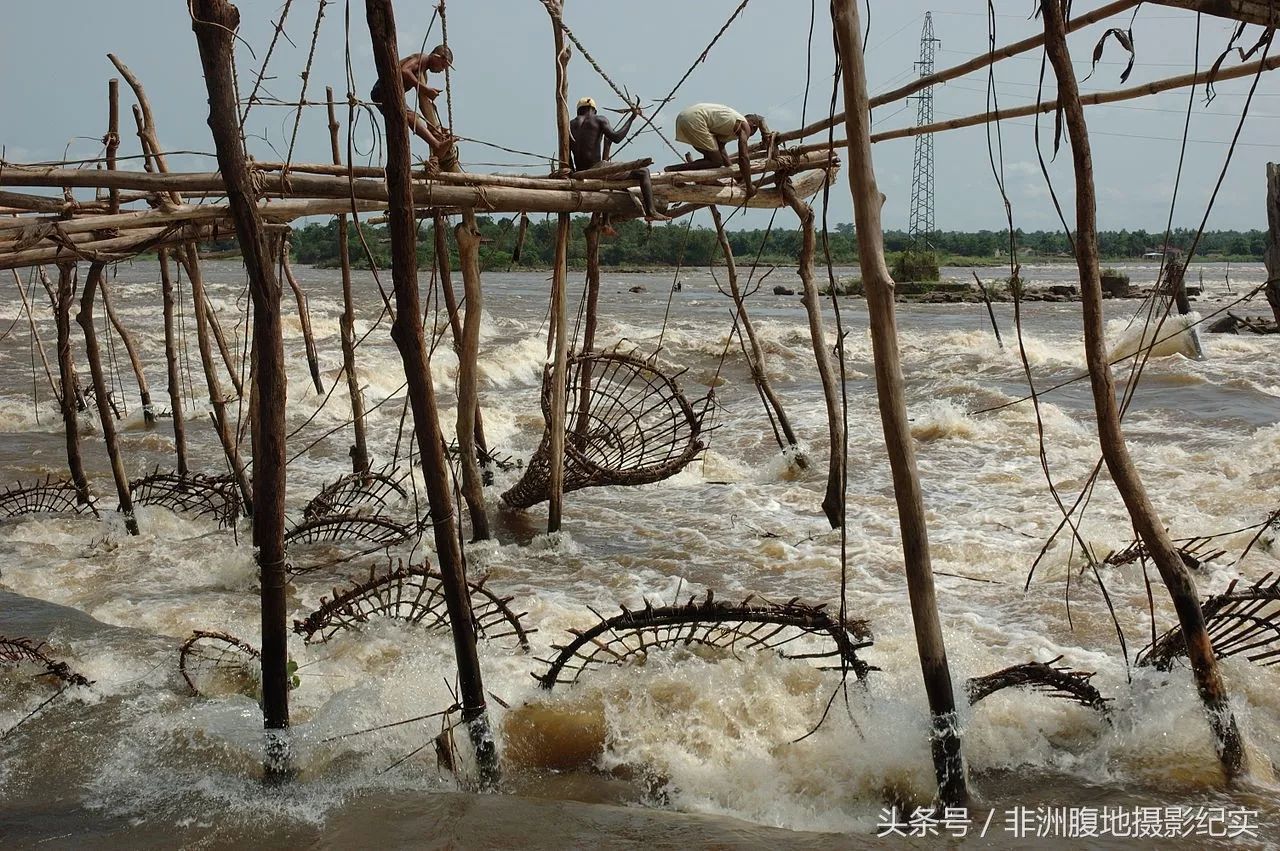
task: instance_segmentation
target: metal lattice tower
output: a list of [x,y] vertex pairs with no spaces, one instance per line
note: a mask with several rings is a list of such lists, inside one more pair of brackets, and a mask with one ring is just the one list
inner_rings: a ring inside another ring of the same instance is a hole
[[[935,231],[934,196],[934,147],[933,134],[922,134],[915,137],[915,141],[909,224],[909,233],[913,247],[928,248],[930,238]],[[941,41],[934,36],[931,12],[926,12],[920,42],[920,54],[915,66],[920,77],[931,75],[934,70],[935,45]],[[933,123],[933,86],[928,86],[917,95],[917,127]]]

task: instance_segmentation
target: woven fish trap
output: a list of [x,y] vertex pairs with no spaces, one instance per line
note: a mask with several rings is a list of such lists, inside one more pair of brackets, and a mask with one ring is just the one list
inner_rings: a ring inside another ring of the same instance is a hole
[[[569,361],[566,382],[566,423],[564,492],[590,487],[613,485],[630,486],[648,484],[672,477],[695,459],[705,446],[702,440],[702,414],[695,411],[673,377],[662,373],[655,365],[637,355],[612,352],[573,356]],[[527,508],[550,498],[550,429],[552,400],[551,369],[544,373],[541,408],[548,427],[521,480],[503,495],[503,500],[514,508]]]

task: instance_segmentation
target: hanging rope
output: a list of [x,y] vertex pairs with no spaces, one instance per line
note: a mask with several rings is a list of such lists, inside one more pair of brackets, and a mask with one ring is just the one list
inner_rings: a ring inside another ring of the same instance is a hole
[[[751,0],[742,0],[726,22],[716,34],[707,46],[666,96],[661,101],[648,121],[652,123],[661,111],[674,97],[676,93],[697,67],[701,63],[706,61],[711,50],[748,4]],[[621,144],[618,149],[614,151],[615,156],[623,150],[636,136],[632,137]]]

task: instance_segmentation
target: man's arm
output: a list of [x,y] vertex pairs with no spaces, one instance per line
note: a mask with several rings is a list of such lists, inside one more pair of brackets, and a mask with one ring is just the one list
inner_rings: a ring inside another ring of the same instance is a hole
[[[744,121],[737,124],[736,131],[738,146],[738,163],[742,182],[748,198],[755,194],[755,188],[752,184],[751,180],[749,146],[749,138],[750,128]],[[726,156],[726,166],[730,165]]]
[[618,129],[613,129],[608,119],[602,116],[598,116],[602,132],[608,141],[616,144],[624,140],[629,132],[637,114],[633,111]]

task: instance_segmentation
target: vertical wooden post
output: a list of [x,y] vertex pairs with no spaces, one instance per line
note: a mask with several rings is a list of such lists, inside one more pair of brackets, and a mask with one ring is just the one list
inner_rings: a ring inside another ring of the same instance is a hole
[[816,242],[814,223],[815,216],[811,207],[796,195],[790,179],[785,177],[781,185],[783,197],[801,220],[802,240],[798,273],[804,289],[803,303],[806,309],[811,339],[827,413],[830,448],[827,487],[822,506],[832,528],[837,528],[843,524],[845,516],[845,431],[838,379],[833,369],[827,345],[821,307],[821,299],[815,280],[815,264]]
[[[567,300],[566,296],[568,243],[570,238],[570,213],[560,213],[558,217],[552,287],[550,328],[554,347],[551,398],[551,421],[548,425],[550,454],[548,532],[560,531],[562,521],[567,402],[566,393],[568,346]],[[559,171],[565,174],[571,169],[567,71],[569,52],[565,44],[561,22],[563,0],[543,0],[551,19],[555,52],[556,106]]]
[[1147,493],[1123,437],[1105,336],[1096,224],[1096,202],[1090,139],[1067,41],[1061,0],[1041,2],[1046,37],[1045,49],[1057,79],[1059,97],[1071,145],[1076,181],[1076,256],[1081,282],[1085,352],[1092,388],[1102,454],[1134,526],[1151,555],[1172,598],[1180,622],[1199,696],[1204,704],[1224,772],[1229,780],[1247,771],[1247,758],[1204,621],[1195,584]]
[[187,476],[189,472],[186,449],[185,420],[182,404],[177,335],[174,319],[175,300],[167,249],[159,249],[159,255],[165,336],[165,351],[168,391],[172,413],[177,471],[180,476]]
[[[585,315],[583,326],[582,355],[588,355],[595,351],[595,338],[598,325],[598,305],[601,275],[599,253],[602,219],[601,214],[594,213],[584,231],[586,247],[586,274]],[[591,395],[591,361],[585,360],[579,364],[578,381],[579,385],[576,417],[571,436],[578,448],[584,445],[589,424]]]
[[483,783],[492,785],[498,778],[497,752],[489,725],[482,675],[479,666],[473,617],[450,487],[450,473],[445,454],[423,327],[417,276],[416,236],[409,137],[403,89],[400,85],[399,59],[392,0],[366,0],[366,14],[371,36],[373,56],[384,96],[380,107],[384,117],[387,149],[386,175],[389,206],[388,212],[396,311],[391,333],[404,363],[430,512],[458,668],[461,703]]
[[952,684],[938,610],[930,559],[926,519],[904,396],[903,378],[897,340],[893,281],[885,262],[880,211],[883,200],[878,189],[871,152],[867,83],[856,0],[833,0],[831,10],[841,64],[849,157],[848,178],[853,200],[861,269],[870,320],[879,407],[899,516],[909,597],[924,682],[932,717],[932,751],[941,802],[946,806],[965,806],[968,793]]
[[1267,208],[1268,232],[1265,255],[1265,259],[1268,279],[1265,289],[1266,297],[1272,309],[1275,321],[1280,327],[1280,165],[1268,163],[1266,168],[1267,184]]
[[[369,469],[369,457],[366,437],[365,408],[355,364],[355,314],[348,240],[348,226],[346,214],[340,214],[337,218],[337,233],[343,297],[343,312],[340,322],[340,330],[344,372],[346,376],[351,404],[354,433],[354,442],[350,451],[354,473],[366,473]],[[332,87],[326,87],[326,93],[332,156],[334,165],[342,165],[342,159],[338,134],[339,130]]]
[[17,270],[13,268],[11,272],[18,290],[28,322],[29,329],[35,349],[43,366],[46,377],[55,400],[61,400],[61,392],[52,377],[51,371],[40,335],[32,313],[31,305]]
[[[445,216],[437,212],[433,217],[434,252],[441,293],[444,299],[454,342],[454,349],[460,358],[463,345],[464,331],[460,313],[460,308],[451,280],[451,264],[445,225],[446,220]],[[474,442],[477,458],[487,460],[489,456],[487,442],[484,432],[482,412],[478,405],[477,396],[477,407],[474,414]],[[464,213],[464,223],[474,225],[474,210]]]
[[454,232],[459,248],[466,304],[463,334],[458,350],[459,365],[457,377],[457,437],[463,482],[462,491],[468,506],[474,540],[488,540],[490,534],[475,444],[475,418],[479,409],[477,365],[483,302],[479,254],[480,235],[473,213],[465,216]]
[[57,352],[60,376],[61,392],[59,398],[64,427],[69,472],[76,489],[78,502],[87,505],[91,499],[84,469],[79,439],[79,429],[74,386],[76,382],[70,340],[70,311],[74,296],[72,280],[73,264],[60,264],[55,303],[55,321],[57,336]]
[[[717,207],[713,204],[710,209],[725,263],[730,292],[737,314],[739,327],[749,344],[748,365],[754,382],[767,404],[772,410],[788,446],[794,448],[798,446],[797,438],[779,398],[768,380],[764,351],[755,333],[753,324],[746,310],[744,297],[739,286],[734,256]],[[806,463],[802,455],[794,455],[797,466],[804,468]]]
[[300,325],[304,339],[305,353],[316,394],[324,395],[324,390],[318,360],[318,356],[310,319],[308,301],[305,294],[292,271],[290,260],[291,249],[289,240],[286,235],[279,240],[279,248],[281,264],[285,277],[295,297],[298,309]]
[[[43,266],[38,266],[37,270],[40,281],[50,299],[51,306],[56,318],[62,298],[61,291],[62,277],[57,285],[52,282]],[[73,361],[69,359],[67,363],[76,411],[87,411],[87,406]],[[74,282],[70,277],[67,282],[70,287],[68,298],[74,295]],[[70,310],[70,300],[66,305],[69,336]],[[68,274],[74,273],[75,268],[74,264],[70,264]],[[64,269],[64,264],[59,264],[60,276]],[[65,384],[60,375],[60,383],[65,389]],[[60,352],[59,354],[60,364],[60,372],[62,368]]]
[[190,280],[199,352],[208,390],[214,425],[232,474],[240,490],[245,514],[253,516],[253,492],[238,450],[226,409],[226,398],[221,387],[213,357],[208,315],[201,307],[207,304],[202,272],[194,243],[186,243],[183,247],[179,259]]
[[99,287],[101,291],[104,307],[111,324],[121,339],[127,353],[139,390],[145,423],[150,427],[154,426],[156,419],[150,391],[138,349],[132,336],[117,316],[111,302],[110,291],[104,276],[100,276]]
[[103,437],[119,499],[119,508],[124,517],[126,528],[130,535],[137,535],[139,531],[133,508],[127,475],[120,455],[114,419],[107,402],[109,392],[102,364],[93,316],[93,305],[97,288],[101,284],[105,263],[93,262],[90,267],[82,292],[77,320],[82,329],[85,338],[86,354],[90,369]]
[[[109,125],[107,134],[104,138],[106,163],[108,170],[115,170],[117,166],[117,154],[120,142],[119,129],[119,80],[112,77],[109,81]],[[109,192],[109,212],[113,215],[119,212],[120,206],[118,189],[112,188]]]
[[[194,0],[193,26],[201,58],[209,99],[209,121],[237,235],[248,276],[253,308],[253,345],[257,352],[257,370],[251,390],[259,404],[252,424],[254,509],[253,536],[261,578],[263,706],[265,727],[272,732],[289,726],[287,655],[287,625],[285,527],[287,374],[284,362],[281,310],[281,286],[276,277],[242,141],[232,70],[233,36],[240,22],[237,8],[225,0]],[[282,737],[268,733],[266,767],[268,779],[279,779],[287,773],[288,751]]]

